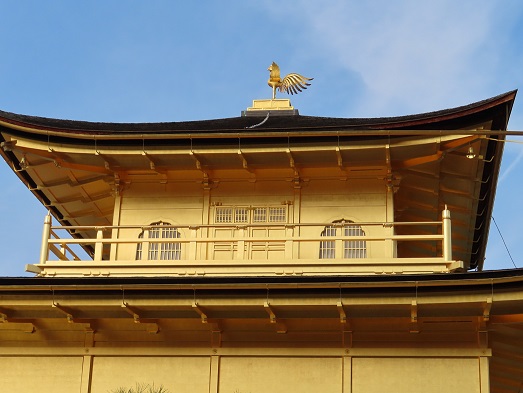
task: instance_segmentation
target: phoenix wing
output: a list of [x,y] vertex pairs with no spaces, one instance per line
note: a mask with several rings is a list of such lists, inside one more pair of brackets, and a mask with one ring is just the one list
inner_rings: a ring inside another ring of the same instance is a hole
[[307,89],[307,86],[311,86],[310,85],[309,81],[313,80],[313,78],[308,78],[296,73],[290,73],[284,77],[279,88],[280,92],[286,92],[291,94],[296,94],[302,91],[302,89]]

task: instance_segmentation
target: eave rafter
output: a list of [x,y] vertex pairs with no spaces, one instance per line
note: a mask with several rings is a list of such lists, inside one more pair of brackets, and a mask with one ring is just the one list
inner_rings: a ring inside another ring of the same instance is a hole
[[57,199],[51,201],[51,205],[61,205],[76,202],[81,202],[85,204],[94,202],[102,200],[112,196],[111,195],[110,191],[99,193],[100,194],[91,195],[87,194],[84,190],[80,195],[73,195]]
[[66,319],[69,324],[73,324],[82,328],[87,332],[93,332],[94,330],[90,322],[83,321],[78,319],[74,317],[74,311],[68,308],[61,305],[53,300],[52,304],[52,308],[53,308],[59,311],[63,314],[65,315]]
[[410,332],[413,333],[419,333],[420,329],[418,321],[418,304],[416,299],[415,299],[411,301],[410,314]]
[[348,322],[347,319],[347,315],[345,311],[344,306],[341,300],[339,301],[338,301],[336,305],[340,318],[340,322],[341,324],[345,324]]
[[148,153],[144,151],[143,150],[142,154],[147,160],[149,162],[149,166],[150,170],[160,173],[158,167],[158,165],[151,154]]
[[251,168],[245,154],[243,153],[241,149],[238,149],[237,153],[239,158],[240,158],[242,164],[242,168],[246,170],[246,171],[250,173],[254,173],[253,168]]
[[344,160],[341,148],[338,144],[335,149],[336,160],[338,168],[342,171],[345,176],[346,174],[347,176],[348,172],[345,161]]
[[57,180],[50,182],[41,183],[38,187],[40,189],[47,189],[66,185],[73,188],[78,186],[82,186],[91,184],[100,181],[107,181],[108,179],[112,179],[112,177],[103,175],[102,176],[96,175],[96,176],[77,179],[70,176]]
[[122,301],[121,308],[133,318],[134,323],[143,325],[148,333],[152,334],[156,334],[159,332],[159,328],[158,324],[154,321],[142,319],[140,315],[139,311],[135,308],[129,305],[126,301]]
[[400,161],[396,161],[392,164],[396,170],[401,170],[414,167],[433,162],[440,161],[443,155],[443,152],[439,151],[434,154],[426,156],[419,157],[407,159]]
[[[96,156],[100,157],[103,161],[103,165],[105,170],[109,172],[114,172],[114,168],[118,166],[117,165],[114,159],[110,156],[106,154],[103,154],[97,151],[96,150],[95,155]],[[69,164],[69,163],[66,165],[79,165],[77,164]]]
[[103,166],[76,163],[72,162],[66,154],[52,149],[39,149],[32,147],[28,147],[17,144],[15,144],[10,151],[17,152],[23,156],[31,155],[32,156],[39,157],[41,161],[47,161],[52,163],[59,168],[64,168],[86,172],[96,173],[111,174],[112,172],[108,157],[105,157],[99,153],[95,153],[95,155],[99,155],[102,159]]
[[265,310],[269,316],[270,322],[272,325],[273,323],[276,328],[276,332],[282,334],[287,333],[287,327],[284,323],[277,319],[274,309],[271,307],[268,301],[266,301],[263,306]]
[[194,301],[191,306],[194,311],[199,315],[202,323],[206,324],[210,327],[211,335],[211,346],[214,348],[221,347],[222,337],[222,328],[218,320],[208,318],[207,313],[199,306],[198,302]]
[[[192,159],[197,170],[206,172],[212,167],[204,165],[204,159],[207,155],[211,158],[209,162],[218,161],[220,155],[235,155],[240,159],[241,167],[251,173],[253,172],[252,163],[248,160],[248,155],[256,154],[263,155],[267,153],[267,149],[255,149],[249,148],[247,152],[243,149],[229,150],[220,149],[200,151],[174,150],[165,149],[160,151],[148,152],[141,149],[123,151],[115,149],[110,150],[104,149],[87,150],[76,146],[55,146],[45,149],[43,145],[39,148],[37,144],[29,142],[17,144],[16,141],[10,141],[5,148],[25,154],[31,154],[53,162],[56,166],[97,173],[103,173],[110,174],[116,170],[126,171],[129,160],[121,158],[136,155],[146,158],[142,164],[147,163],[148,170],[159,172],[159,165],[156,157],[173,155],[182,156],[188,154]],[[424,164],[439,161],[446,155],[469,145],[471,138],[461,138],[456,141],[452,140],[442,141],[440,147],[435,153],[411,158],[395,159],[393,155],[395,148],[403,149],[411,146],[411,142],[402,142],[394,144],[380,142],[374,145],[356,146],[330,146],[311,150],[299,147],[291,148],[292,147],[271,149],[271,153],[285,153],[290,167],[299,175],[299,166],[294,154],[308,154],[308,151],[323,154],[323,165],[335,165],[345,173],[361,167],[366,168],[375,168],[380,167],[386,170],[389,175],[400,170],[412,170]],[[356,161],[350,159],[352,150],[359,151],[356,149],[368,149],[373,158],[368,162],[363,162],[361,157]],[[99,165],[86,164],[85,162],[72,162],[71,158],[73,155],[86,157],[94,155],[100,158]],[[434,139],[425,140],[425,144],[435,144]],[[384,155],[376,154],[379,150],[384,151]],[[133,160],[134,164],[140,161]],[[301,161],[300,165],[305,165]]]
[[289,165],[290,167],[294,172],[294,176],[297,177],[301,177],[298,168],[296,167],[295,160],[293,154],[289,148],[286,149],[286,154],[289,161]]
[[411,168],[403,170],[404,177],[411,176],[431,181],[435,181],[439,180],[444,182],[450,179],[456,179],[462,181],[466,181],[472,183],[478,183],[476,182],[487,183],[490,179],[490,177],[484,181],[477,177],[473,178],[465,174],[461,173],[457,171],[450,171],[449,168],[441,168],[440,173],[429,172],[418,170],[421,168]]
[[352,343],[353,339],[352,334],[352,327],[348,319],[347,314],[345,310],[345,306],[341,300],[336,303],[336,307],[339,315],[341,328],[342,340],[342,344],[344,348],[348,348],[352,347]]

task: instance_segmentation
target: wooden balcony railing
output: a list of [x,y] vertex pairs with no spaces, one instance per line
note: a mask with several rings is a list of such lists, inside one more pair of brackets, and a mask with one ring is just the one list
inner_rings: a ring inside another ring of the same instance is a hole
[[[40,274],[105,274],[109,275],[176,274],[238,275],[271,274],[339,274],[344,272],[358,274],[370,273],[431,272],[444,272],[463,267],[463,263],[452,260],[450,211],[444,209],[441,221],[425,222],[378,223],[374,222],[356,223],[362,230],[359,236],[351,236],[343,229],[356,224],[343,222],[329,223],[267,224],[245,224],[134,226],[53,226],[50,214],[45,218],[40,259],[38,265],[29,265],[27,270]],[[432,254],[420,258],[396,257],[396,246],[398,242],[419,242],[436,246],[428,247]],[[61,236],[62,232],[82,234],[82,238],[69,238]],[[168,238],[160,236],[164,229],[172,234]],[[74,247],[86,249],[88,253],[75,251]],[[397,232],[406,233],[412,228],[412,234],[396,234]],[[175,228],[177,235],[172,237]]]

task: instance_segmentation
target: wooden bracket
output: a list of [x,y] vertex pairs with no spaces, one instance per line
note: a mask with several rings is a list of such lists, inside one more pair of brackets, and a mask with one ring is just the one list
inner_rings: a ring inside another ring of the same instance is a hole
[[488,297],[483,305],[482,315],[479,319],[478,328],[478,343],[486,345],[486,338],[488,334],[487,324],[491,318],[491,314],[490,316],[493,301],[492,297]]
[[351,348],[352,346],[353,332],[349,330],[345,330],[345,328],[342,332],[342,346],[345,348]]
[[249,164],[245,156],[241,150],[239,149],[237,153],[241,160],[243,169],[244,169],[250,173],[253,173],[253,170],[250,166],[249,168]]
[[195,300],[192,304],[193,310],[199,315],[202,323],[209,325],[211,333],[211,347],[216,348],[221,347],[222,337],[222,329],[219,322],[217,320],[208,318],[207,314],[204,311],[198,304]]
[[72,312],[68,309],[62,306],[58,303],[54,301],[52,303],[52,307],[55,308],[61,312],[66,316],[68,324],[69,323],[74,323],[74,318]]
[[347,173],[348,172],[344,162],[343,161],[343,157],[341,153],[341,150],[339,146],[338,145],[335,149],[335,153],[336,155],[338,168],[346,175]]
[[222,341],[222,332],[220,331],[211,331],[211,347],[213,348],[217,348],[221,347]]
[[211,329],[211,344],[212,348],[217,348],[221,347],[222,341],[222,329],[218,321],[214,321],[208,320],[208,323]]
[[189,154],[193,159],[195,163],[196,169],[207,175],[206,171],[203,168],[202,163],[200,157],[198,157],[198,155],[191,150],[189,153]]
[[144,151],[143,150],[142,154],[149,162],[149,166],[151,170],[156,171],[157,164],[156,163],[153,159],[151,155]]
[[17,322],[2,322],[4,323],[0,323],[0,331],[3,330],[17,330],[25,333],[29,333],[30,334],[35,332],[36,331],[36,327],[33,323]]
[[65,315],[68,323],[73,324],[76,326],[81,326],[87,332],[94,332],[94,330],[90,322],[82,322],[76,319],[73,315],[72,311],[69,309],[60,305],[59,303],[53,301],[52,306],[54,308],[55,308],[61,312]]
[[338,301],[337,304],[337,308],[340,318],[340,323],[345,324],[347,321],[347,316],[345,312],[344,307],[341,301]]
[[114,161],[105,154],[100,153],[97,149],[95,152],[95,155],[99,156],[104,162],[104,167],[107,171],[111,171],[113,167],[115,167]]
[[33,323],[15,321],[8,317],[4,310],[0,310],[0,330],[17,330],[21,331],[25,333],[35,333],[36,329]]
[[277,333],[283,334],[287,333],[287,328],[285,324],[278,320],[274,311],[268,302],[264,302],[264,307],[269,316],[271,324],[275,324]]
[[197,302],[193,302],[192,305],[193,310],[200,316],[202,323],[206,323],[208,322],[208,318],[207,316],[198,304]]
[[132,316],[135,323],[140,323],[140,316],[137,311],[137,310],[130,306],[129,305],[127,302],[123,301],[121,306],[128,314]]
[[266,311],[269,315],[270,319],[270,323],[277,323],[276,316],[273,310],[270,306],[268,302],[265,302],[264,305],[264,307]]
[[493,301],[494,300],[490,297],[489,296],[486,300],[485,304],[483,306],[483,320],[484,322],[488,322],[490,319],[490,314]]
[[418,307],[417,302],[416,300],[412,300],[411,305],[411,315],[410,332],[413,333],[419,333],[420,331],[418,321]]
[[289,160],[289,165],[294,171],[295,178],[296,177],[300,177],[300,174],[298,169],[295,164],[295,159],[290,149],[288,147],[286,150],[286,154]]
[[337,302],[337,309],[340,317],[340,321],[342,333],[342,345],[344,348],[348,348],[352,347],[352,335],[353,333],[348,320],[342,301],[341,300]]
[[138,310],[133,307],[129,306],[128,302],[122,301],[122,305],[121,306],[127,313],[133,317],[134,324],[135,323],[140,324],[144,326],[146,331],[151,334],[157,334],[159,331],[159,327],[157,323],[148,321],[142,319],[138,313]]
[[0,323],[7,323],[9,322],[8,319],[7,315],[2,312],[0,312]]

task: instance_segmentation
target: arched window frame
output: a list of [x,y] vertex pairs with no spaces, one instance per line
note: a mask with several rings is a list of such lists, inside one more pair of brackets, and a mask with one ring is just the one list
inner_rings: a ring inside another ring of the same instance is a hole
[[[149,243],[148,255],[147,260],[181,260],[181,243],[165,242],[160,243]],[[178,229],[169,223],[160,221],[149,224],[148,237],[150,239],[171,239],[180,238],[181,235]],[[142,253],[142,240],[137,244],[136,255],[136,260],[141,260],[143,256]],[[144,238],[144,230],[138,236],[139,240]]]
[[[338,234],[345,236],[365,236],[365,233],[360,225],[356,224],[352,221],[343,219],[333,221],[333,225],[325,226],[321,234],[322,237],[333,237],[338,236]],[[367,248],[365,240],[343,240],[343,258],[367,258]],[[332,259],[336,258],[336,244],[335,240],[322,240],[320,243],[319,259]]]

